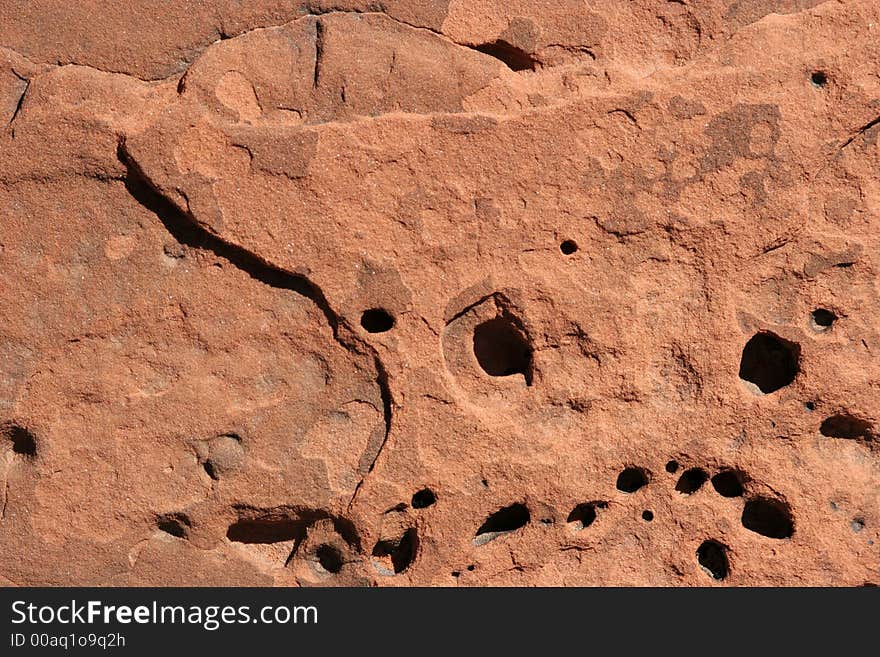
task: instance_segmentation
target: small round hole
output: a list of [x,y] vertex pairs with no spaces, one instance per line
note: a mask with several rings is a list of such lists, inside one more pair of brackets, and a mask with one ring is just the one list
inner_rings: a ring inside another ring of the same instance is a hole
[[702,486],[708,478],[708,474],[701,468],[691,468],[684,472],[675,486],[675,490],[685,495],[690,495],[697,492]]
[[617,479],[616,486],[618,490],[628,493],[632,493],[640,489],[648,483],[647,475],[645,471],[639,468],[633,467],[628,467],[619,474]]
[[642,517],[646,522],[650,522],[654,520],[654,515],[652,511],[648,510],[644,510],[642,513]]
[[808,411],[813,412],[816,408],[816,403],[812,401],[808,401],[804,403],[804,408]]
[[678,471],[679,465],[676,460],[671,460],[666,463],[665,468],[666,472],[673,474]]
[[343,564],[343,559],[339,550],[332,546],[327,544],[323,544],[317,548],[315,555],[321,568],[327,572],[335,574],[341,571]]
[[568,516],[567,521],[576,532],[590,526],[597,519],[596,507],[605,508],[605,503],[599,503],[582,503],[577,505]]
[[700,545],[696,553],[699,564],[708,575],[717,580],[724,580],[728,575],[730,567],[727,555],[728,549],[725,545],[713,540],[707,540]]
[[828,81],[827,74],[822,71],[815,71],[811,74],[810,79],[811,83],[814,87],[819,88],[825,87]]
[[744,491],[742,481],[742,476],[739,472],[732,470],[724,470],[714,475],[711,479],[712,486],[722,497],[732,498],[742,496]]
[[436,502],[436,495],[429,489],[425,488],[415,493],[412,497],[411,504],[413,508],[418,509],[426,508],[432,505]]
[[819,308],[812,311],[811,316],[814,330],[823,331],[830,329],[837,318],[836,314],[824,308]]
[[35,458],[37,451],[37,444],[34,435],[27,429],[16,424],[9,423],[0,426],[0,438],[4,439],[10,443],[13,453],[30,459]]
[[571,255],[578,251],[578,246],[575,241],[571,240],[564,240],[560,245],[560,251],[565,255]]
[[381,333],[386,332],[393,328],[395,324],[395,320],[393,316],[384,309],[375,308],[364,311],[361,317],[361,325],[368,333]]

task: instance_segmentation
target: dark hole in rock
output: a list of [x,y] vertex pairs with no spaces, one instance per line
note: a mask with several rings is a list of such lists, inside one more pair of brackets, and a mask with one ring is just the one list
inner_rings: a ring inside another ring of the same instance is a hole
[[481,368],[489,375],[495,377],[522,375],[525,379],[527,385],[531,385],[531,374],[532,351],[524,336],[512,319],[506,316],[500,316],[479,324],[475,329],[473,339],[474,353]]
[[316,549],[315,556],[320,567],[327,572],[333,574],[339,573],[344,565],[344,561],[342,555],[338,549],[330,544],[322,544]]
[[755,385],[763,394],[770,394],[792,383],[799,370],[800,347],[769,332],[763,332],[755,335],[748,341],[743,349],[739,373],[741,379]]
[[570,513],[567,518],[567,522],[571,524],[574,529],[580,530],[590,526],[596,520],[597,514],[597,508],[605,508],[605,503],[590,502],[578,504]]
[[571,255],[578,251],[578,245],[572,240],[564,240],[560,245],[560,251],[565,255]]
[[485,54],[487,54],[501,61],[509,68],[514,71],[534,70],[537,64],[536,60],[525,51],[503,40],[499,39],[493,42],[477,45],[474,49]]
[[210,458],[204,461],[203,466],[206,473],[211,479],[215,480],[219,480],[219,475],[213,463]]
[[815,410],[816,406],[816,403],[812,401],[804,402],[804,406],[806,410],[811,412]]
[[616,483],[617,489],[623,492],[632,493],[640,489],[648,483],[648,479],[646,471],[640,468],[634,467],[628,467],[619,474]]
[[741,520],[744,527],[749,530],[770,538],[783,539],[791,537],[794,532],[794,524],[790,509],[784,502],[768,498],[755,498],[747,502],[744,508]]
[[849,439],[868,438],[872,438],[872,425],[868,422],[859,418],[846,414],[836,414],[825,419],[820,426],[820,433],[824,436],[834,438]]
[[8,441],[11,445],[13,453],[29,458],[35,457],[37,449],[36,440],[33,434],[25,428],[13,423],[8,423],[0,426],[0,435]]
[[383,309],[379,308],[365,310],[362,314],[360,322],[362,327],[369,333],[382,333],[391,330],[395,324],[395,319],[390,313]]
[[851,521],[850,525],[853,532],[858,533],[862,531],[865,526],[865,521],[861,518],[856,518]]
[[827,74],[822,71],[815,71],[810,75],[810,80],[812,85],[818,88],[824,87],[828,81]]
[[718,542],[713,540],[707,540],[700,545],[696,553],[700,566],[712,577],[717,580],[722,580],[726,578],[729,572],[729,564],[727,556],[727,547]]
[[644,510],[642,513],[642,517],[646,522],[650,522],[654,520],[654,515],[652,511],[648,510]]
[[743,477],[740,472],[733,470],[724,470],[714,475],[711,480],[712,485],[717,492],[724,497],[731,498],[742,496],[744,491],[743,486]]
[[708,478],[708,474],[701,468],[690,468],[683,473],[675,486],[675,490],[683,494],[688,495],[695,493],[701,488]]
[[467,570],[472,572],[473,571],[475,570],[476,566],[472,564],[467,566]]
[[401,538],[395,541],[391,540],[381,540],[376,543],[371,555],[379,562],[381,568],[395,574],[402,573],[412,564],[416,557],[419,543],[416,528],[408,528]]
[[501,509],[490,515],[477,531],[474,540],[474,545],[482,545],[500,536],[520,529],[530,522],[530,512],[524,504],[515,503],[507,507]]
[[823,308],[819,308],[812,311],[811,316],[813,328],[819,331],[825,331],[832,327],[837,318],[837,315],[831,311]]
[[191,522],[188,517],[183,514],[176,513],[160,516],[157,520],[156,525],[159,530],[177,538],[186,538],[191,527]]
[[412,508],[419,509],[426,508],[432,505],[436,502],[436,496],[430,489],[426,488],[416,492],[412,497],[411,502]]
[[269,544],[303,538],[304,522],[288,517],[269,517],[267,518],[255,518],[241,519],[234,523],[228,528],[227,537],[230,541],[251,544]]
[[665,464],[665,469],[668,473],[673,474],[677,472],[679,465],[676,460],[670,460]]

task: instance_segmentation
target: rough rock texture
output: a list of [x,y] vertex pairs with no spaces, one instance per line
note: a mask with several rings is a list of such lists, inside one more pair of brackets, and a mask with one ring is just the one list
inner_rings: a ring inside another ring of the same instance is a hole
[[83,2],[15,0],[0,7],[0,583],[61,585],[859,585],[880,583],[880,254],[880,6],[873,0],[609,0],[412,0],[311,2]]

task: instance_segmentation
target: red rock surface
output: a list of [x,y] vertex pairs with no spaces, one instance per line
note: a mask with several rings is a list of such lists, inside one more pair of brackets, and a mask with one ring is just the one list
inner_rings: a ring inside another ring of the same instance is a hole
[[0,504],[0,582],[11,585],[859,585],[880,582],[880,299],[877,282],[880,211],[880,5],[871,0],[504,1],[171,2],[143,0],[123,4],[16,0],[0,5]]

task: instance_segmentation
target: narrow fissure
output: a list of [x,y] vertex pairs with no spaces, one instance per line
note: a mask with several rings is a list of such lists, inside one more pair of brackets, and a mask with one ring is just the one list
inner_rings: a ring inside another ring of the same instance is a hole
[[[155,189],[143,172],[126,151],[124,138],[120,138],[117,149],[117,157],[126,168],[125,185],[127,190],[138,203],[158,217],[166,229],[178,243],[191,248],[208,251],[225,260],[257,281],[274,288],[292,291],[312,301],[322,313],[331,329],[334,340],[348,351],[359,353],[367,352],[371,355],[376,373],[376,381],[382,401],[385,430],[382,442],[366,474],[371,473],[389,437],[393,413],[393,400],[386,370],[375,348],[367,342],[360,340],[353,330],[348,330],[351,342],[343,338],[340,331],[340,319],[330,306],[322,290],[305,276],[289,272],[271,264],[244,248],[230,243],[200,227],[193,219]],[[362,478],[355,489],[349,504],[350,509],[363,482]]]

